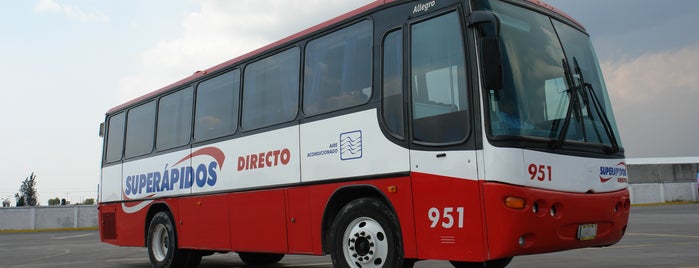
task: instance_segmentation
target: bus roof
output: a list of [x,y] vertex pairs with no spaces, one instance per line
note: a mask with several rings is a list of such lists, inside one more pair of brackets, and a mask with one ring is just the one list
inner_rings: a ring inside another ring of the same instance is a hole
[[[107,111],[107,115],[113,114],[126,108],[152,98],[173,89],[189,84],[198,79],[207,75],[244,61],[280,46],[286,44],[310,34],[363,13],[379,7],[400,0],[377,0],[373,2],[354,10],[319,24],[257,49],[204,70],[197,71],[190,76],[157,90],[151,92],[119,105]],[[523,0],[544,8],[561,15],[583,28],[581,24],[563,12],[548,4],[540,0]]]

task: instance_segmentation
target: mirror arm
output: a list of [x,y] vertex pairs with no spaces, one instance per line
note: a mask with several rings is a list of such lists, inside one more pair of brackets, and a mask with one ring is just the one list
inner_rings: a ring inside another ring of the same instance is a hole
[[494,23],[496,31],[495,33],[495,37],[498,37],[500,32],[500,21],[498,17],[493,12],[487,11],[473,11],[467,19],[467,26],[472,27],[479,24],[486,23]]

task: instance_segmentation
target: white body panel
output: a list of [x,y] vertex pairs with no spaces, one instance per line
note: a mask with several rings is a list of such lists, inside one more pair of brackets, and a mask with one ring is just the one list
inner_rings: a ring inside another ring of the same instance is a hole
[[617,191],[628,187],[626,165],[623,160],[615,159],[602,159],[574,156],[560,155],[530,150],[510,148],[500,148],[485,144],[484,149],[484,158],[485,180],[502,182],[529,187],[551,190],[580,193],[592,192],[597,193]]
[[106,202],[122,200],[122,179],[122,165],[114,165],[107,167],[102,168],[101,180],[100,187],[99,202]]
[[411,164],[411,171],[435,175],[464,179],[477,180],[478,178],[478,172],[476,156],[476,151],[421,151],[411,150],[410,154]]
[[113,185],[105,186],[112,193],[116,189],[123,189],[123,196],[129,199],[152,198],[238,189],[284,184],[299,183],[300,174],[298,156],[298,127],[294,126],[260,134],[240,138],[194,148],[191,152],[187,149],[143,159],[126,162],[123,166],[125,171],[118,188]]
[[408,150],[392,143],[382,133],[378,124],[376,108],[355,113],[309,123],[301,125],[301,176],[303,182],[372,175],[408,171],[409,167]]
[[[210,188],[194,188],[194,192],[218,191],[296,183],[300,182],[300,171],[298,142],[299,126],[294,126],[285,128],[204,146],[218,148],[225,153],[225,161],[222,167],[215,186]],[[210,159],[205,158],[197,160],[193,158],[197,164],[210,163]],[[201,149],[197,147],[194,151]]]

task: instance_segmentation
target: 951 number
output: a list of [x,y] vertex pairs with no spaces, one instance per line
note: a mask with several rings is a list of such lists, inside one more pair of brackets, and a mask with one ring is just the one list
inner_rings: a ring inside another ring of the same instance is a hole
[[528,171],[531,180],[546,181],[552,181],[552,166],[548,165],[541,165],[533,164],[533,163],[528,166]]
[[441,208],[431,207],[428,212],[428,217],[431,222],[430,228],[435,228],[439,226],[446,229],[450,229],[455,227],[459,228],[463,228],[464,220],[464,207],[447,207]]

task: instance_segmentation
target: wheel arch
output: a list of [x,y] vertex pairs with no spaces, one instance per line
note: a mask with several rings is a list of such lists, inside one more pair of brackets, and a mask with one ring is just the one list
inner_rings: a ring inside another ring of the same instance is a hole
[[147,247],[148,233],[149,227],[152,220],[155,215],[159,212],[167,212],[173,220],[173,228],[175,229],[175,233],[177,233],[177,226],[172,210],[168,204],[163,202],[159,202],[153,204],[150,206],[146,215],[144,226],[144,230],[143,245]]
[[[337,215],[342,208],[350,202],[359,198],[372,197],[377,199],[385,204],[395,216],[397,212],[388,198],[374,185],[351,185],[338,188],[329,198],[323,213],[321,233],[322,241],[322,249],[324,253],[330,253],[331,249],[330,233],[330,229]],[[400,224],[398,224],[399,231],[397,232],[402,233],[400,229]]]

